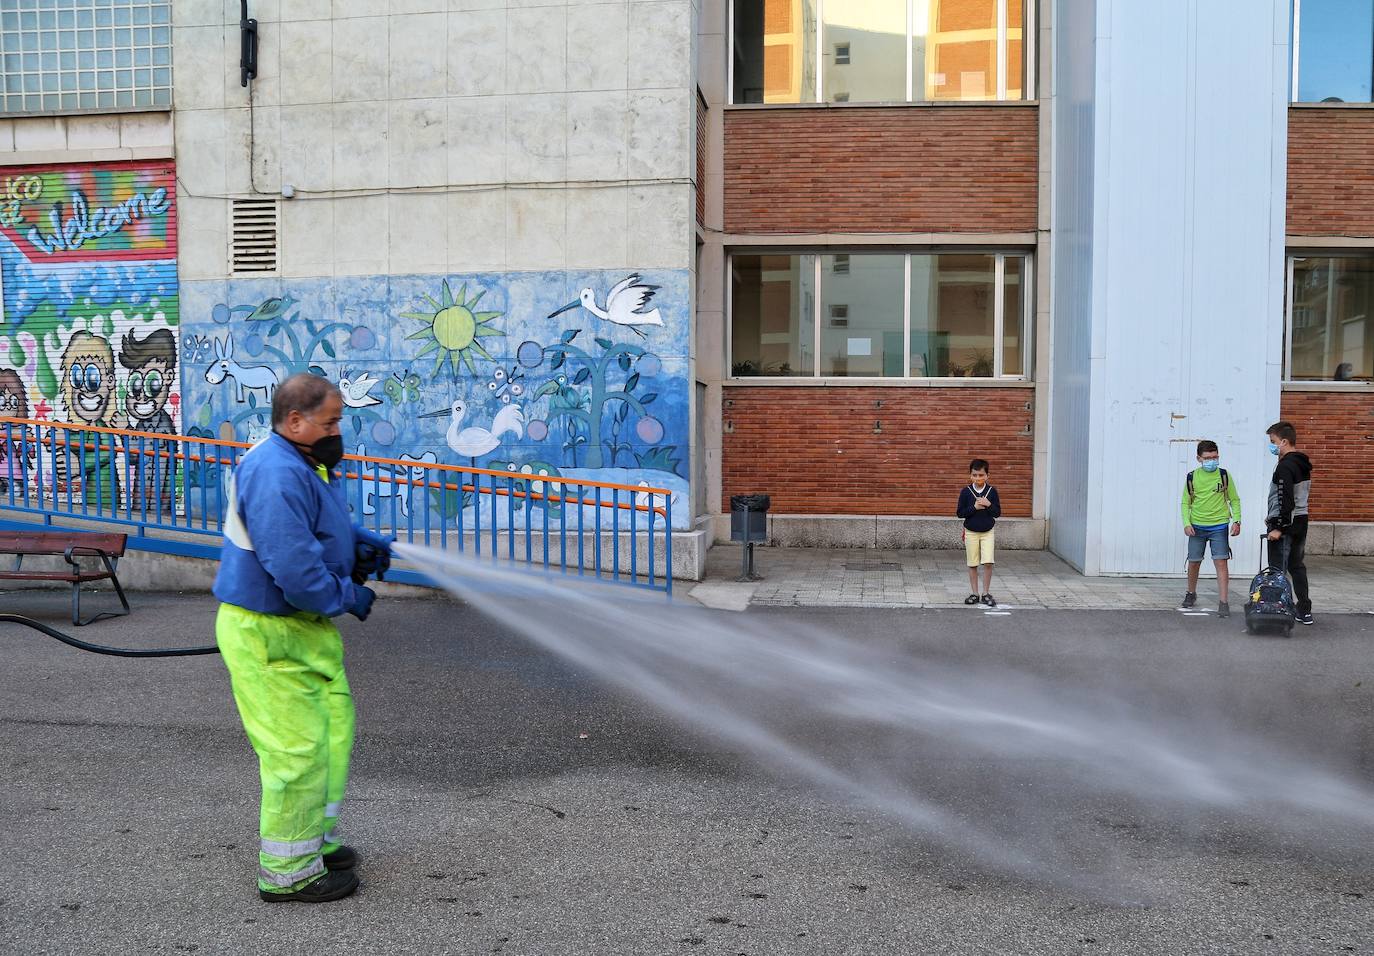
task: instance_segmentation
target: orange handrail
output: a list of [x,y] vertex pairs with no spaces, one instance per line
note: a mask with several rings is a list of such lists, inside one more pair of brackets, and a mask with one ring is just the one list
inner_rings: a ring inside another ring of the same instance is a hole
[[[382,464],[405,469],[416,468],[461,474],[484,475],[515,480],[625,491],[651,496],[671,496],[671,489],[631,485],[588,479],[571,479],[555,475],[539,475],[438,463],[408,461],[378,456],[361,456],[346,453],[344,461]],[[210,445],[217,447],[250,449],[253,443],[194,436],[173,435],[99,426],[6,417],[0,416],[0,428],[7,424],[29,427],[96,433],[128,438],[141,438],[167,443]],[[360,467],[357,474],[344,473],[344,479],[367,480],[435,489],[465,491],[586,505],[586,501],[579,497],[556,496],[492,487],[486,490],[471,485],[440,483],[402,478],[392,475],[367,476]],[[110,452],[124,452],[136,455],[222,465],[234,465],[233,459],[198,455],[187,452],[124,449],[110,445],[79,442],[79,447]],[[600,506],[623,510],[652,511],[666,518],[666,508],[626,503],[600,502]],[[36,440],[51,445],[54,438]]]

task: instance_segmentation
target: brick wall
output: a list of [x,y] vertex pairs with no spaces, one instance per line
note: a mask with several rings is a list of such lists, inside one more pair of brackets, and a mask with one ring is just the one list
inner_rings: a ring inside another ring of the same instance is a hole
[[725,229],[737,233],[892,232],[1030,232],[1036,229],[1038,113],[1034,106],[977,106],[960,107],[796,108],[772,110],[732,110],[725,113]]
[[1374,521],[1374,441],[1368,436],[1374,436],[1374,393],[1313,392],[1283,392],[1281,407],[1284,419],[1293,422],[1298,432],[1299,446],[1313,460],[1314,476],[1310,506],[1312,519],[1364,522]]
[[704,223],[707,138],[707,104],[698,89],[696,104],[696,136],[695,145],[696,155],[695,159],[696,181],[696,217],[699,225]]
[[1287,234],[1374,237],[1374,111],[1355,109],[1295,108],[1289,110],[1288,155]]
[[[726,387],[723,406],[722,509],[728,512],[731,493],[770,493],[774,513],[827,514],[953,515],[971,457],[988,458],[1006,516],[1031,515],[1033,449],[1033,390],[1023,388],[837,387]],[[882,434],[873,433],[874,421],[881,421]]]

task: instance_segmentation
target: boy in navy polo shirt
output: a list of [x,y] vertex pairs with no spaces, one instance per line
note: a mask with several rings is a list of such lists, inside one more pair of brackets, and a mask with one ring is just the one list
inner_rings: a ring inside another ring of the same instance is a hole
[[[1000,502],[996,489],[988,482],[989,466],[986,460],[979,458],[970,463],[970,482],[961,490],[956,515],[963,520],[966,555],[971,592],[964,603],[968,605],[982,604],[988,607],[996,607],[996,602],[990,591],[994,560],[994,526],[1000,514]],[[983,567],[983,589],[980,597],[978,585],[978,568]]]

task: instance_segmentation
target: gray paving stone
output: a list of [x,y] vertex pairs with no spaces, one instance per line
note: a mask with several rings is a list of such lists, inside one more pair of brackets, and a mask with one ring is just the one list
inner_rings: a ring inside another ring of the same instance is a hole
[[[757,550],[757,566],[763,577],[754,590],[751,604],[792,606],[962,607],[968,581],[960,551],[874,551],[859,555],[852,549],[769,548]],[[1175,609],[1183,591],[1183,578],[1087,578],[1047,551],[1007,551],[1001,555],[991,587],[999,602],[1023,608],[1078,609]],[[1310,556],[1309,562],[1314,612],[1374,612],[1374,556]],[[715,546],[707,556],[707,581],[730,581],[738,574],[739,556],[736,546]],[[1214,580],[1204,580],[1199,587],[1199,605],[1213,610],[1217,599]],[[1229,602],[1238,610],[1243,601],[1248,575],[1233,582]]]

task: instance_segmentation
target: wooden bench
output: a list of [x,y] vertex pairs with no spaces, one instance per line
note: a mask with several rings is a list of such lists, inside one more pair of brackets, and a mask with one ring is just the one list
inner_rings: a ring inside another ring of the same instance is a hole
[[[12,554],[15,558],[13,570],[0,570],[0,580],[56,581],[70,583],[72,587],[72,619],[75,626],[83,626],[102,619],[130,614],[130,607],[116,574],[117,560],[125,554],[127,535],[120,533],[96,533],[69,531],[0,531],[0,554]],[[123,610],[102,612],[84,621],[80,619],[80,587],[82,583],[110,579]],[[69,568],[61,570],[23,570],[23,559],[28,556],[59,556],[63,557]],[[99,557],[104,569],[83,569],[78,562],[78,557]]]

